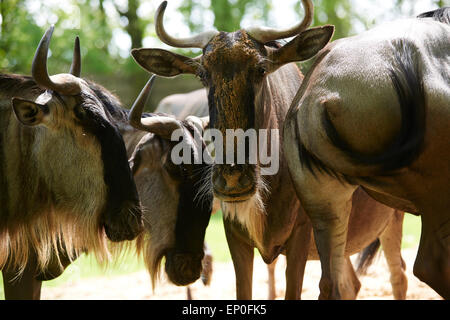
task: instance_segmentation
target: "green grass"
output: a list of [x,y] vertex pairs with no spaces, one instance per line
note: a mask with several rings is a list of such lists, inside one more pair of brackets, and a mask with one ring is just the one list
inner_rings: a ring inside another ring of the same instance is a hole
[[[94,277],[112,277],[136,272],[145,269],[142,259],[138,259],[133,253],[127,253],[116,263],[105,269],[98,265],[93,256],[88,256],[84,255],[71,264],[60,277],[54,280],[44,282],[44,287],[55,287],[67,282]],[[222,215],[220,212],[213,215],[206,233],[206,240],[216,262],[231,262],[231,258],[229,252],[224,232],[222,220]],[[404,219],[402,248],[410,248],[418,245],[420,238],[420,217],[406,214]],[[4,299],[2,281],[2,277],[0,272],[0,299]]]
[[403,230],[402,247],[403,249],[417,247],[419,243],[420,239],[421,229],[421,222],[420,217],[410,214],[405,214],[403,225]]
[[220,211],[212,215],[210,222],[207,229],[205,239],[208,246],[213,255],[214,261],[222,262],[226,262],[231,261],[231,257],[229,252],[222,220],[222,215],[221,211]]

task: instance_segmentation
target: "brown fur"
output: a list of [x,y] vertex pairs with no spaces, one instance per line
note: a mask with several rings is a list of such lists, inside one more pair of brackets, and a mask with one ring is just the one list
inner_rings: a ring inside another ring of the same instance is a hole
[[[450,48],[449,25],[429,19],[411,19],[391,22],[365,32],[357,36],[336,41],[325,50],[320,60],[312,69],[292,105],[285,124],[284,139],[289,148],[285,152],[296,188],[297,193],[311,219],[317,234],[316,241],[321,253],[322,274],[321,297],[334,299],[347,298],[340,275],[345,260],[343,243],[347,232],[347,221],[350,210],[348,199],[358,185],[362,185],[383,202],[401,209],[409,208],[420,214],[422,219],[422,233],[414,273],[445,298],[450,298],[450,246],[448,241],[450,196],[449,192],[450,162],[448,125],[450,117],[449,100],[449,69],[441,66],[448,65]],[[312,171],[307,168],[299,154],[302,148],[308,151],[310,159],[315,159]],[[323,103],[330,97],[339,98],[337,102],[329,105]],[[330,115],[329,121],[324,121],[324,111]],[[338,177],[345,177],[347,182],[339,181]],[[359,54],[371,51],[367,56]],[[402,266],[398,259],[395,265]],[[321,167],[330,170],[317,170]],[[390,149],[397,144],[398,148]]]
[[[76,121],[75,110],[82,99],[91,99],[92,108],[96,108],[105,115],[107,111],[95,95],[90,84],[81,79],[78,80],[82,89],[82,96],[63,96],[43,90],[30,77],[14,75],[0,75],[0,146],[0,180],[0,269],[6,267],[10,270],[16,270],[18,275],[25,269],[30,253],[36,254],[37,270],[44,271],[52,259],[59,260],[58,252],[66,252],[68,260],[73,260],[85,251],[93,252],[102,264],[110,259],[104,228],[104,219],[108,189],[104,179],[104,163],[100,143]],[[48,107],[41,124],[30,127],[20,123],[12,111],[11,97],[19,97]],[[131,221],[141,209],[135,208],[130,201],[123,203],[121,208],[134,212]],[[125,226],[121,224],[116,230],[120,232]]]
[[[332,27],[323,27],[302,33],[293,41],[284,47],[263,45],[252,39],[242,30],[232,33],[221,32],[210,41],[203,51],[203,56],[189,61],[190,66],[196,66],[196,73],[207,87],[210,110],[210,126],[220,130],[224,133],[226,129],[281,129],[290,103],[299,87],[303,77],[296,66],[287,62],[309,57],[319,50],[328,41],[332,34]],[[253,195],[237,197],[240,202],[227,200],[222,203],[226,235],[236,272],[236,290],[238,299],[251,299],[253,248],[257,247],[266,263],[270,263],[284,250],[287,255],[287,281],[286,298],[292,299],[300,297],[301,282],[311,240],[310,227],[296,197],[283,154],[283,140],[279,140],[280,150],[280,169],[276,175],[267,177],[263,180],[260,175],[258,165],[249,168],[254,171],[253,177],[254,191]],[[350,245],[349,250],[361,249],[377,237],[386,224],[386,220],[380,219],[381,224],[371,225],[367,223],[355,226],[355,231],[361,231]],[[165,76],[165,72],[156,65],[149,63],[147,57],[157,49],[139,49],[132,52],[135,59],[148,70]],[[381,207],[381,212],[375,212],[375,208],[378,204],[372,200],[367,203],[359,201],[360,209],[355,212],[368,217],[383,216],[389,209]],[[353,271],[349,270],[342,270],[352,295],[360,288]],[[163,55],[158,51],[161,64],[172,64],[174,59],[180,63],[188,61],[167,52]],[[236,195],[245,190],[236,185]],[[239,176],[230,177],[230,181],[238,181]],[[361,241],[361,237],[366,236],[367,240]],[[309,42],[304,39],[314,39]],[[295,53],[294,57],[288,55]]]
[[[298,239],[305,232],[305,224],[299,222],[306,218],[301,212],[289,179],[289,175],[271,177],[268,180],[268,190],[264,194],[264,201],[256,206],[251,201],[236,204],[223,202],[222,204],[227,228],[232,230],[227,236],[235,265],[236,275],[237,295],[238,299],[249,299],[251,295],[251,275],[244,270],[250,270],[245,259],[237,258],[246,253],[242,250],[243,242],[250,247],[256,246],[268,263],[284,249],[288,256],[287,283],[286,298],[300,298],[301,282],[301,275],[298,270],[305,262],[309,252],[309,259],[319,259],[314,245],[309,250],[309,245],[302,246]],[[350,218],[350,231],[346,252],[347,256],[356,253],[362,249],[383,232],[394,211],[370,199],[363,191],[359,190],[354,197],[354,211]],[[260,94],[255,98],[256,106],[271,100],[280,101],[279,92],[274,90],[274,84],[285,78],[285,74],[281,73],[278,78],[274,75],[275,80],[264,87]],[[353,284],[348,288],[356,294],[360,285],[354,274],[353,268],[349,264],[348,281]],[[282,124],[283,117],[264,103],[260,110],[272,110],[270,114],[276,115]],[[276,122],[261,115],[257,123],[271,123],[275,126]],[[399,246],[388,261],[389,263],[401,255]],[[394,279],[392,283],[395,291],[405,294],[406,290],[398,289]],[[298,252],[303,252],[304,262],[298,259]],[[401,226],[401,221],[394,220],[392,224]],[[401,237],[390,242],[401,243]],[[235,253],[234,242],[240,243]],[[393,269],[393,274],[397,274],[399,270]],[[245,227],[243,232],[240,226]],[[250,209],[245,208],[250,205]],[[270,90],[270,94],[266,92]]]
[[[290,103],[303,79],[296,67],[287,63],[308,59],[322,49],[330,39],[334,30],[330,25],[303,31],[284,46],[271,47],[248,36],[245,30],[228,33],[216,33],[203,48],[203,56],[192,59],[157,49],[137,49],[132,52],[134,58],[147,70],[163,76],[171,76],[181,73],[195,73],[207,88],[210,111],[210,126],[223,132],[227,129],[281,129]],[[302,209],[309,210],[307,198],[299,197],[304,208],[300,207],[294,191],[301,194],[301,190],[294,190],[283,154],[283,140],[279,140],[281,160],[279,171],[276,175],[267,178],[268,193],[264,194],[259,190],[261,178],[257,165],[214,164],[212,179],[215,195],[223,201],[225,230],[236,273],[236,289],[238,299],[251,299],[253,248],[258,248],[265,262],[270,263],[285,249],[287,254],[287,282],[286,298],[299,298],[304,265],[308,255],[311,228]],[[348,298],[355,297],[360,285],[347,257],[346,228],[349,219],[348,215],[339,219],[335,216],[329,217],[329,223],[337,226],[334,231],[341,241],[335,244],[338,259],[330,258],[333,263],[340,266],[332,271],[342,281],[342,288]],[[365,198],[358,198],[337,183],[329,185],[316,181],[313,190],[319,189],[323,194],[335,193],[341,201],[339,209],[343,210],[349,208],[353,199],[356,208],[355,215],[368,211],[370,217],[388,216],[390,210],[371,199],[364,193]],[[372,242],[386,225],[386,221],[381,218],[378,225],[365,222],[363,230],[356,228],[360,237],[371,237]],[[259,209],[254,206],[255,195],[261,197],[267,216],[253,214]],[[325,210],[331,204],[324,202],[315,204],[318,211]],[[315,225],[316,239],[320,238],[321,228]],[[320,281],[321,289],[329,285],[328,281]],[[361,241],[357,241],[354,246],[361,249]],[[237,208],[247,210],[238,213]],[[307,190],[310,186],[301,186]],[[329,270],[329,265],[322,265]],[[264,216],[264,224],[260,222]]]
[[[269,191],[262,194],[262,189],[257,187],[254,197],[244,203],[222,202],[228,241],[235,266],[237,293],[237,299],[251,299],[251,247],[257,247],[266,263],[270,263],[284,250],[288,256],[286,299],[300,298],[302,271],[309,252],[309,258],[318,258],[312,245],[309,251],[309,240],[300,240],[304,234],[308,236],[306,224],[301,222],[306,218],[299,207],[283,157],[281,156],[280,171],[274,176],[267,177],[266,185]],[[255,88],[254,107],[254,128],[282,128],[288,105],[301,81],[302,77],[295,66],[288,65],[269,75],[260,83],[258,78],[253,78],[252,71],[257,69],[263,57],[262,52],[248,47],[256,47],[243,35],[239,34],[233,37],[237,42],[230,45],[217,36],[218,43],[213,39],[205,50],[203,64],[213,78],[214,90],[214,106],[222,106],[217,115],[211,115],[217,118],[216,127],[223,131],[226,128],[236,128],[249,129],[252,114],[245,111],[247,101],[243,90],[249,82]],[[361,190],[353,198],[355,210],[351,217],[351,229],[345,254],[348,256],[362,249],[379,236],[386,226],[393,211],[372,200]],[[350,295],[356,295],[360,285],[350,264],[347,260],[347,269],[342,271],[345,277]],[[238,70],[231,80],[227,80],[227,70],[233,68]],[[254,200],[255,196],[260,197],[261,204],[256,206]],[[262,177],[257,175],[256,181],[262,181]],[[253,61],[246,56],[253,55]],[[244,260],[241,255],[248,255]],[[280,140],[281,150],[284,146]]]
[[[135,129],[124,123],[120,125],[126,144],[134,176],[143,207],[144,225],[145,232],[139,238],[137,245],[138,252],[142,254],[154,288],[161,275],[162,262],[169,250],[175,246],[175,227],[177,218],[179,198],[178,187],[179,182],[170,175],[167,170],[168,157],[170,157],[171,145],[168,141],[154,134]],[[202,266],[205,268],[202,274],[207,280],[211,277],[205,273],[211,264]],[[203,263],[207,264],[208,255],[204,256]],[[180,113],[185,112],[184,108],[179,108]],[[156,112],[162,111],[157,109]]]
[[[85,178],[102,172],[102,166],[91,167],[91,163],[100,163],[99,147],[86,140],[81,131],[76,132],[69,122],[54,121],[59,133],[47,130],[32,130],[19,124],[11,110],[9,100],[11,96],[21,94],[30,99],[43,92],[29,78],[14,76],[4,76],[1,82],[4,90],[0,94],[1,102],[0,106],[2,127],[8,129],[1,134],[2,144],[6,149],[2,150],[4,157],[2,165],[7,197],[0,214],[0,244],[0,269],[11,254],[8,267],[16,267],[20,273],[27,263],[29,248],[34,248],[37,252],[39,269],[44,269],[48,263],[53,251],[58,249],[62,243],[66,243],[71,258],[75,257],[86,248],[96,252],[101,262],[107,260],[109,256],[103,232],[97,219],[104,204],[90,201],[89,199],[106,199],[106,188],[104,184],[96,186],[97,182]],[[85,150],[80,153],[55,153],[55,151],[68,148],[70,144],[83,144]],[[78,163],[78,171],[58,166],[68,162],[58,160],[62,157],[70,158],[74,163]],[[76,186],[84,186],[92,184],[93,190],[80,189],[76,190],[69,189],[76,184],[66,184],[67,181],[79,181]],[[66,193],[60,195],[51,193],[47,186],[57,184],[57,189]],[[59,106],[53,105],[57,112],[54,117],[63,112]],[[61,203],[55,203],[61,195],[68,201]],[[31,174],[36,171],[40,173],[47,172],[46,176]],[[45,153],[34,153],[33,150],[40,150]],[[66,135],[62,143],[61,134]],[[83,163],[90,164],[84,168]],[[80,171],[85,173],[80,176]]]

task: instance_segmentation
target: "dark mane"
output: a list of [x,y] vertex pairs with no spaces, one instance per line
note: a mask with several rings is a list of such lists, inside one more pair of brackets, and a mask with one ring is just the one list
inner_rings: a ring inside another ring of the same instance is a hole
[[90,87],[94,92],[103,104],[106,109],[110,114],[115,121],[124,122],[128,122],[128,115],[129,111],[123,107],[121,102],[118,97],[102,86],[96,83],[91,81],[87,81]]
[[30,92],[34,93],[38,95],[44,92],[45,89],[40,88],[32,78],[33,77],[14,74],[0,74],[0,91],[4,92],[8,92],[11,96],[18,93],[22,91]]
[[[91,81],[87,81],[90,87],[101,101],[112,117],[116,121],[123,123],[128,123],[128,117],[131,110],[124,108],[119,98],[102,86]],[[144,118],[152,116],[152,114],[148,113],[143,113],[142,116]],[[160,114],[157,115],[163,115],[170,116],[172,115]]]
[[425,12],[421,14],[418,15],[417,18],[432,18],[437,21],[447,24],[450,24],[450,7],[444,7],[431,11]]

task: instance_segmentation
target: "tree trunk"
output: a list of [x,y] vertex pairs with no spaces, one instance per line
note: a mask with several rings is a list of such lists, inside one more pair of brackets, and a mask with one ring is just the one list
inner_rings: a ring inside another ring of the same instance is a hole
[[131,36],[132,48],[138,48],[142,47],[143,35],[144,31],[142,27],[138,16],[137,11],[139,7],[139,0],[128,0],[128,7],[127,11],[121,11],[116,5],[116,9],[121,16],[127,18],[128,22],[127,26],[125,28],[126,32]]

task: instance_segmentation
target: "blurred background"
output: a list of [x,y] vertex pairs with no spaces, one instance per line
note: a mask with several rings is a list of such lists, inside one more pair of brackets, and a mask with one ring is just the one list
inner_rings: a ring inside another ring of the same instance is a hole
[[[129,107],[147,80],[149,75],[134,62],[129,53],[132,48],[155,47],[167,49],[193,57],[200,53],[199,49],[192,50],[172,49],[161,43],[154,33],[154,14],[161,0],[0,0],[0,73],[17,73],[29,75],[34,52],[43,34],[50,24],[55,24],[55,31],[51,42],[48,67],[51,74],[68,72],[71,63],[74,37],[80,35],[82,55],[82,76],[97,82],[113,92]],[[165,14],[165,24],[168,31],[175,36],[185,36],[212,28],[222,31],[233,31],[253,25],[266,25],[272,27],[284,27],[292,25],[304,17],[300,0],[170,0]],[[334,39],[354,35],[383,22],[401,18],[413,17],[423,12],[450,5],[450,0],[313,0],[315,9],[313,25],[334,24],[336,28]],[[129,253],[117,265],[105,271],[90,257],[81,257],[58,279],[45,283],[44,287],[55,287],[83,279],[102,276],[112,277],[144,270],[143,262]],[[188,75],[169,79],[158,79],[146,111],[152,111],[162,98],[170,94],[187,92],[202,87],[194,76]],[[207,239],[216,262],[231,263],[222,225],[220,213],[214,215],[207,231]],[[416,248],[420,237],[420,218],[406,214],[404,226],[403,248]],[[309,66],[307,62],[299,66],[306,72]],[[0,284],[0,299],[3,299],[3,289]]]
[[[82,75],[101,84],[118,95],[126,106],[130,105],[148,78],[148,74],[135,63],[129,53],[132,48],[149,47],[170,48],[160,42],[154,32],[154,14],[161,1],[156,0],[0,0],[0,72],[30,74],[33,55],[41,37],[50,24],[55,24],[55,30],[50,47],[49,70],[50,74],[67,72],[70,66],[75,35],[80,35],[82,54]],[[233,31],[253,25],[265,25],[273,27],[283,27],[292,25],[303,17],[303,9],[299,0],[170,0],[165,14],[165,25],[170,33],[177,36],[184,36],[212,28],[222,31]],[[336,28],[334,39],[356,34],[384,21],[415,16],[420,13],[450,4],[449,0],[314,0],[315,11],[313,25],[334,24]],[[171,79],[161,79],[156,83],[148,108],[150,112],[162,98],[170,94],[186,92],[202,86],[193,76],[181,76]],[[199,48],[193,51],[174,49],[179,53],[191,56],[199,55]],[[302,69],[307,69],[308,63]]]

